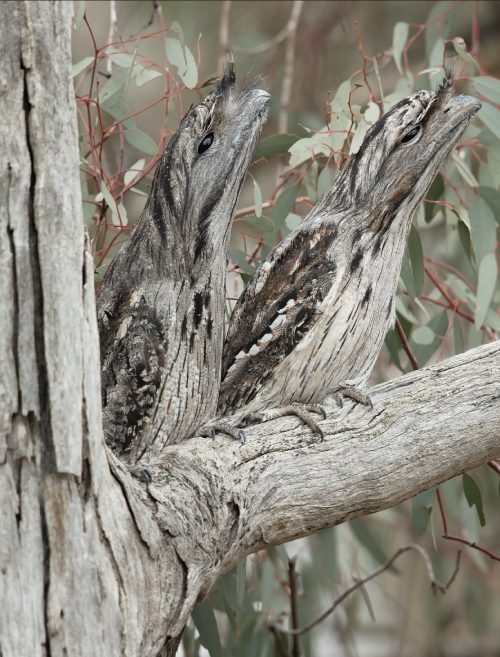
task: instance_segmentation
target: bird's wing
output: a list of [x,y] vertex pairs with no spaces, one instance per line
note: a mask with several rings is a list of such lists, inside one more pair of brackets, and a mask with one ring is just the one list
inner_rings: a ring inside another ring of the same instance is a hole
[[277,364],[289,354],[315,323],[318,306],[327,294],[335,274],[336,264],[330,257],[330,247],[335,236],[331,225],[306,223],[275,248],[266,260],[258,269],[237,303],[231,318],[223,353],[223,371],[219,402],[219,413],[226,413],[247,403],[271,375]]

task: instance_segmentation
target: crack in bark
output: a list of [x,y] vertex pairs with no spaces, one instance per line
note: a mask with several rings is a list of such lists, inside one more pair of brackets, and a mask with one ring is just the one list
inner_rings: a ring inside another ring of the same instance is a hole
[[37,228],[35,222],[35,193],[37,181],[36,176],[35,158],[31,141],[30,114],[32,106],[30,100],[27,78],[29,71],[25,66],[21,55],[20,64],[23,80],[23,102],[26,136],[26,145],[30,162],[30,177],[28,207],[29,248],[32,274],[34,309],[34,338],[39,388],[40,420],[40,433],[44,446],[42,450],[42,466],[45,471],[53,471],[56,466],[51,427],[49,385],[45,353],[44,334],[44,305],[42,279],[38,250],[38,241]]

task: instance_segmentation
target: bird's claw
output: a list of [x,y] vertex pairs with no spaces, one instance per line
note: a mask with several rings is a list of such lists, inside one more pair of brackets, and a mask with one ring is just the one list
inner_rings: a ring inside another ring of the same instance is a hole
[[242,421],[246,424],[253,422],[265,422],[282,417],[289,416],[293,416],[297,417],[310,428],[313,433],[323,440],[324,433],[311,414],[314,413],[321,415],[322,420],[326,419],[326,413],[323,407],[319,404],[305,404],[294,402],[286,406],[272,409],[268,409],[264,411],[251,413],[244,417]]
[[245,444],[246,440],[246,434],[243,429],[235,427],[225,422],[217,422],[202,428],[198,431],[198,435],[205,437],[208,437],[214,440],[217,432],[225,434],[238,441],[242,444]]
[[334,395],[334,399],[337,404],[340,408],[343,408],[344,402],[344,398],[349,398],[363,405],[367,406],[371,409],[373,409],[373,404],[370,396],[359,389],[353,386],[346,385],[338,388]]

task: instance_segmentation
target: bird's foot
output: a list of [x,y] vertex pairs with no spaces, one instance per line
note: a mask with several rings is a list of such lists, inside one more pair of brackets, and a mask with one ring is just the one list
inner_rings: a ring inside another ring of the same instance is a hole
[[245,445],[246,440],[246,435],[243,429],[235,427],[226,422],[215,422],[205,426],[198,430],[197,435],[214,439],[217,432],[223,433],[238,441]]
[[305,404],[294,402],[286,406],[270,409],[260,412],[255,412],[248,415],[243,418],[245,424],[253,422],[265,422],[287,416],[293,416],[297,417],[312,430],[314,434],[318,435],[323,440],[324,434],[311,413],[321,414],[322,420],[326,419],[326,414],[323,408],[320,404]]
[[370,396],[363,392],[359,389],[353,386],[345,385],[346,386],[341,386],[335,391],[334,398],[337,404],[342,408],[344,404],[344,398],[349,398],[363,405],[373,408],[373,405]]
[[151,483],[153,479],[151,474],[149,470],[137,464],[133,465],[129,465],[128,468],[129,472],[135,477],[141,481],[147,484]]

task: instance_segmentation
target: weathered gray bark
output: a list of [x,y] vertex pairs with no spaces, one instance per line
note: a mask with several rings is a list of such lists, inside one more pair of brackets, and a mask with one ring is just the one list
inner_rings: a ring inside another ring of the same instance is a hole
[[460,472],[500,456],[500,343],[488,345],[371,390],[374,411],[347,404],[341,412],[332,405],[322,427],[327,438],[322,442],[311,441],[310,431],[294,419],[284,419],[249,430],[246,446],[222,437],[214,441],[198,438],[167,448],[165,458],[149,467],[154,481],[148,486],[130,476],[125,466],[106,450],[102,436],[98,347],[91,263],[85,252],[79,186],[75,110],[70,78],[71,3],[15,2],[0,4],[1,39],[6,48],[0,61],[1,103],[0,290],[3,311],[0,316],[0,650],[2,657],[64,656],[154,657],[163,650],[170,652],[196,600],[206,592],[217,577],[244,555],[264,546],[302,536],[352,517],[386,508]]

